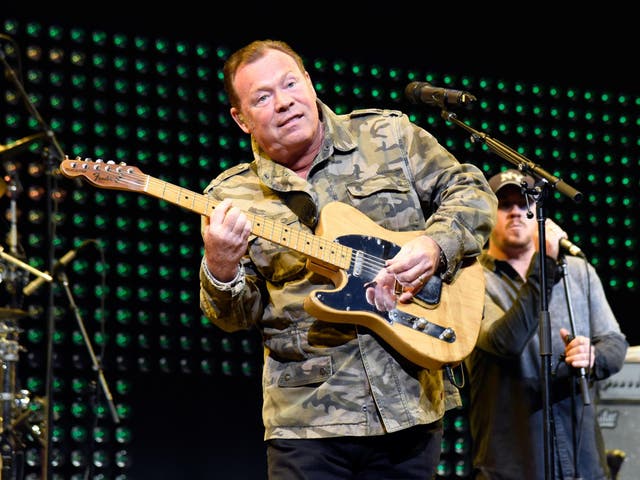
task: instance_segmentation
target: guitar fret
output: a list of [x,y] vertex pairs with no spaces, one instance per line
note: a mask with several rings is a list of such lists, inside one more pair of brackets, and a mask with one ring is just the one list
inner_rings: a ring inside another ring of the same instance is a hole
[[268,219],[259,217],[256,215],[250,215],[249,217],[252,224],[252,232],[261,237],[284,246],[289,246],[291,238],[285,235],[285,229],[275,222]]
[[175,190],[175,199],[176,199],[175,203],[176,203],[184,208],[188,208],[188,205],[193,203],[189,201],[189,197],[187,196],[183,196],[183,191],[185,190],[180,187],[174,187],[173,190]]
[[338,244],[334,242],[330,242],[332,243],[331,253],[332,252],[330,263],[340,266],[341,268],[347,271],[350,264],[353,251],[351,248]]
[[162,182],[159,186],[160,193],[159,194],[159,198],[164,199],[166,199],[166,190],[168,187],[168,185],[165,181],[163,184]]
[[215,207],[215,202],[211,201],[205,196],[201,195],[195,198],[196,202],[194,202],[194,208],[197,201],[198,208],[193,209],[203,215],[210,215]]
[[315,256],[326,262],[330,263],[330,259],[332,250],[330,247],[331,242],[329,242],[317,236],[314,242],[311,242],[316,245],[315,250],[316,254]]
[[[177,195],[180,200],[180,204],[185,208],[191,209],[193,205],[193,198],[190,194],[191,192],[182,188],[179,188],[177,194]],[[185,192],[187,193],[182,193]]]
[[295,236],[296,240],[295,245],[293,248],[303,253],[307,254],[311,254],[312,252],[311,248],[312,246],[313,235],[308,234],[301,230],[295,231]]

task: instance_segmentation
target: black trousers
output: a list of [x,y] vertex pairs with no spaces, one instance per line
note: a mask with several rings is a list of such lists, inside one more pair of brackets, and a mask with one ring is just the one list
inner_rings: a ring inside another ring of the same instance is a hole
[[385,435],[365,437],[342,437],[315,439],[276,439],[267,441],[267,451],[268,473],[270,480],[366,480],[393,480],[428,480],[434,478],[440,456],[443,431],[442,420],[428,425],[421,425]]

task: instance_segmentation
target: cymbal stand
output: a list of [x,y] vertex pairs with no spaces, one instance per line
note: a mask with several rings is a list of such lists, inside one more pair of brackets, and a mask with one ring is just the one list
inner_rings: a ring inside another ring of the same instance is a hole
[[14,264],[43,279],[48,282],[53,282],[53,277],[49,274],[47,272],[43,272],[16,258],[4,252],[4,248],[0,245],[0,257]]
[[22,187],[18,178],[17,170],[15,164],[12,163],[5,166],[9,172],[5,179],[8,185],[7,194],[10,199],[10,230],[7,241],[10,248],[10,253],[15,256],[18,256],[18,244],[17,221],[17,197],[22,191]]
[[[5,168],[7,172],[5,179],[7,186],[7,195],[10,200],[10,229],[7,238],[10,253],[15,257],[20,258],[24,257],[19,248],[18,238],[17,217],[17,199],[22,190],[22,186],[18,177],[17,166],[14,162],[5,162]],[[22,287],[21,283],[26,283],[26,277],[23,270],[17,270],[14,265],[9,268],[9,275],[7,283],[7,289],[11,297],[11,307],[17,308],[19,305],[18,293],[22,291]]]

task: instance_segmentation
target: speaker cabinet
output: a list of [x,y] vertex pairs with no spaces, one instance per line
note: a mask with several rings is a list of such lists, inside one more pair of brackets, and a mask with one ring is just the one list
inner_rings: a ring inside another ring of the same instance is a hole
[[616,480],[638,480],[640,476],[640,357],[638,347],[631,347],[626,357],[624,366],[619,372],[608,379],[598,383],[598,402],[597,406],[598,420],[604,439],[605,447],[609,452],[620,451],[624,453],[624,459],[620,465]]

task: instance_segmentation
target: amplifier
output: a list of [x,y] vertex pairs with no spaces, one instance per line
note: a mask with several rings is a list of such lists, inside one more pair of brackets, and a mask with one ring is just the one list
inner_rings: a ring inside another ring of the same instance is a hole
[[624,458],[620,466],[617,480],[637,480],[640,469],[640,345],[628,349],[623,367],[619,372],[605,380],[598,382],[597,387],[598,402],[597,400],[598,423],[602,432],[606,450],[610,452],[616,451],[623,452]]
[[629,347],[622,370],[605,380],[598,382],[598,396],[601,401],[616,401],[620,400],[625,401],[640,401],[640,351],[637,346]]

